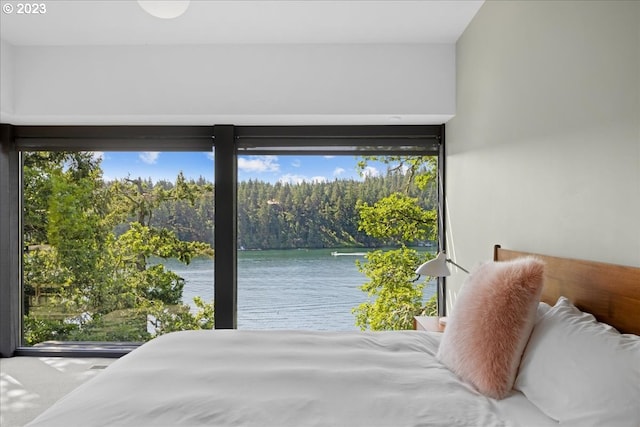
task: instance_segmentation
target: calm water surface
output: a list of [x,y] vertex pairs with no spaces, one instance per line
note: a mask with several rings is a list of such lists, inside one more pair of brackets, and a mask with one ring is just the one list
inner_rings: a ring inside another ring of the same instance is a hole
[[[341,256],[332,256],[333,249],[313,249],[309,250],[284,250],[238,251],[238,329],[276,329],[357,330],[352,309],[366,300],[366,294],[358,288],[368,280],[356,267],[355,260],[365,261],[363,255]],[[213,300],[214,291],[213,284],[214,268],[212,259],[198,258],[187,266],[175,261],[164,261],[166,266],[185,279],[183,302],[192,305],[193,296],[201,296],[207,303]],[[425,299],[429,298],[435,291],[435,285],[431,284],[425,290]],[[340,249],[340,253],[351,252]]]

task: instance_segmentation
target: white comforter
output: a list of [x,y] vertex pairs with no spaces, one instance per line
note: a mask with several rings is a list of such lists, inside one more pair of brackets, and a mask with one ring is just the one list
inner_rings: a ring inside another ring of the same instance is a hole
[[[481,426],[528,425],[527,421],[508,419],[515,411],[502,411],[499,403],[478,393],[461,381],[434,358],[440,335],[415,331],[365,333],[355,332],[257,331],[218,330],[177,332],[154,339],[111,365],[108,369],[69,394],[32,422],[29,426],[111,426],[296,426]],[[537,416],[528,406],[528,416]]]

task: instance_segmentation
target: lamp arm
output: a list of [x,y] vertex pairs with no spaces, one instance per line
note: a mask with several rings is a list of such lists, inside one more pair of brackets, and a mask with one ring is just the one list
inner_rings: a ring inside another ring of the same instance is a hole
[[460,269],[468,274],[470,274],[470,272],[466,269],[459,265],[449,258],[447,258],[446,261],[454,265],[458,268]]

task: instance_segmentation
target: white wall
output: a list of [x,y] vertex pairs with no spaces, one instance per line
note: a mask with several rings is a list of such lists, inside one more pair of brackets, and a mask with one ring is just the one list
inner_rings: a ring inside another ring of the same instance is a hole
[[[9,84],[14,93],[2,91],[3,121],[15,124],[245,124],[317,124],[424,123],[428,121],[439,124],[449,119],[455,111],[455,44],[305,45],[252,45],[45,47],[13,46],[14,79]],[[5,110],[6,97],[12,97],[13,110]]]
[[[493,243],[509,248],[569,257],[640,266],[640,2],[606,1],[487,1],[457,43],[457,114],[447,125],[447,217],[449,253],[464,267],[492,258]],[[456,273],[449,280],[449,302],[453,301],[465,273]]]

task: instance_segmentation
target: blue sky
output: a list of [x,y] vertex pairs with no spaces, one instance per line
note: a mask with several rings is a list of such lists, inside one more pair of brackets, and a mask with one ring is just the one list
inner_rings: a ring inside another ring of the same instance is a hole
[[[298,183],[303,182],[332,181],[336,179],[361,179],[356,170],[357,158],[352,156],[275,156],[241,156],[238,160],[238,173],[240,182],[255,179],[273,183],[278,182]],[[213,182],[213,157],[212,153],[194,152],[187,153],[179,152],[100,152],[95,155],[101,157],[105,180],[123,178],[128,176],[150,178],[155,182],[162,179],[173,182],[181,170],[187,178],[197,179],[200,175]],[[385,172],[385,166],[377,164],[370,167],[366,173],[374,176]]]

